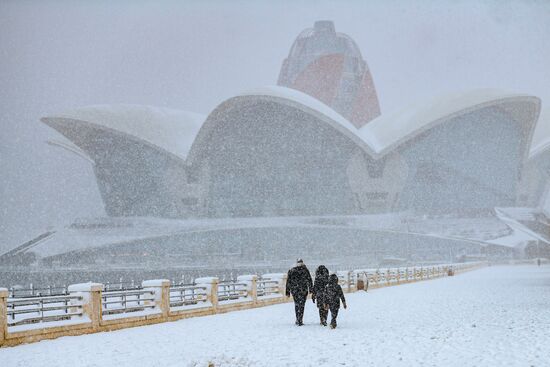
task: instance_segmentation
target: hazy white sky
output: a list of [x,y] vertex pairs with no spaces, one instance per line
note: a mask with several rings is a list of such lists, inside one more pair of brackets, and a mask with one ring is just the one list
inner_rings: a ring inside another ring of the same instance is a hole
[[436,1],[218,1],[0,1],[0,202],[0,250],[14,246],[51,226],[69,222],[77,216],[104,216],[92,171],[85,161],[45,144],[45,140],[59,136],[37,120],[45,114],[83,105],[103,103],[133,103],[155,105],[207,113],[223,100],[247,89],[276,83],[281,64],[297,34],[318,19],[334,20],[337,31],[347,33],[356,41],[373,74],[383,114],[442,93],[478,88],[501,88],[539,96],[543,102],[543,117],[539,123],[550,133],[547,102],[550,98],[550,1]]

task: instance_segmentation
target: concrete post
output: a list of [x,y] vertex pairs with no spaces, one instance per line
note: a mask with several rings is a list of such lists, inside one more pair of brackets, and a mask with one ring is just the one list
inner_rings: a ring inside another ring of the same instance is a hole
[[162,313],[162,318],[167,319],[169,315],[170,309],[170,281],[166,279],[159,279],[155,280],[147,280],[142,282],[142,287],[146,290],[150,290],[154,292],[154,297],[155,307]]
[[100,327],[102,316],[102,298],[101,294],[103,289],[103,284],[89,282],[91,283],[85,283],[70,285],[68,288],[69,294],[83,297],[82,305],[83,315],[88,317],[91,323],[92,330],[97,331]]
[[214,312],[217,312],[218,304],[218,289],[219,279],[216,277],[204,277],[195,279],[195,283],[199,286],[206,287],[207,299],[211,304]]
[[257,303],[257,284],[258,276],[256,275],[243,275],[237,277],[237,281],[240,283],[245,283],[247,288],[247,292],[248,296],[250,296],[254,305],[258,304]]
[[356,271],[354,272],[355,276],[355,287],[356,291],[363,290],[365,290],[365,282],[366,284],[365,276],[365,272],[361,271]]
[[8,289],[4,288],[0,288],[0,346],[3,344],[7,337],[8,330],[7,329],[7,323],[8,319],[7,316],[7,307]]
[[348,271],[337,271],[336,273],[338,277],[339,281],[339,282],[341,285],[340,281],[342,280],[344,284],[343,283],[343,288],[342,286],[344,292],[349,293],[350,291],[350,280],[349,276],[350,272]]

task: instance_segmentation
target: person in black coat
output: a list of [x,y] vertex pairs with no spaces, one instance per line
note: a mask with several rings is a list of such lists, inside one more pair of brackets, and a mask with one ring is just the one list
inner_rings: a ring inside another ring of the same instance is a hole
[[317,304],[318,310],[319,310],[320,324],[327,327],[327,321],[328,311],[326,307],[327,304],[326,299],[326,287],[328,283],[329,279],[329,271],[324,265],[320,265],[317,269],[315,274],[315,278],[312,295],[312,301]]
[[340,306],[340,299],[345,310],[347,308],[346,301],[341,287],[338,283],[338,277],[335,273],[329,276],[329,281],[326,287],[326,301],[327,303],[326,308],[330,309],[331,315],[331,329],[336,328],[337,324],[336,320]]
[[302,259],[298,259],[296,266],[289,270],[288,273],[286,287],[286,293],[287,297],[292,294],[295,306],[296,321],[296,325],[303,326],[303,317],[306,299],[309,292],[312,292],[313,288],[312,279],[309,270],[304,264]]

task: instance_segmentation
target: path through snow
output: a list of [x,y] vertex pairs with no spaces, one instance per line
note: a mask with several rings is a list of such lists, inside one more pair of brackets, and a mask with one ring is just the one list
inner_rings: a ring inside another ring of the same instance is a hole
[[309,301],[306,309],[305,326],[299,328],[293,324],[293,305],[287,304],[117,331],[76,337],[68,337],[0,350],[1,365],[10,367],[111,366],[118,367],[129,366],[168,367],[207,366],[210,360],[217,366],[370,366],[550,366],[550,266],[491,267],[456,276],[347,295],[349,308],[340,312],[338,329],[332,330],[319,326],[316,307]]

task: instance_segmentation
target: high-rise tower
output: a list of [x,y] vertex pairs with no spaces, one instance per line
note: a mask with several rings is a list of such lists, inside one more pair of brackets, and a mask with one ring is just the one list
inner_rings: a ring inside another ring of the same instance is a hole
[[289,55],[284,61],[279,77],[278,84],[301,91],[318,99],[331,107],[349,120],[359,128],[381,114],[378,99],[371,74],[366,63],[362,58],[360,51],[355,43],[348,35],[336,32],[332,21],[316,21],[313,28],[309,28],[301,32],[292,46]]

